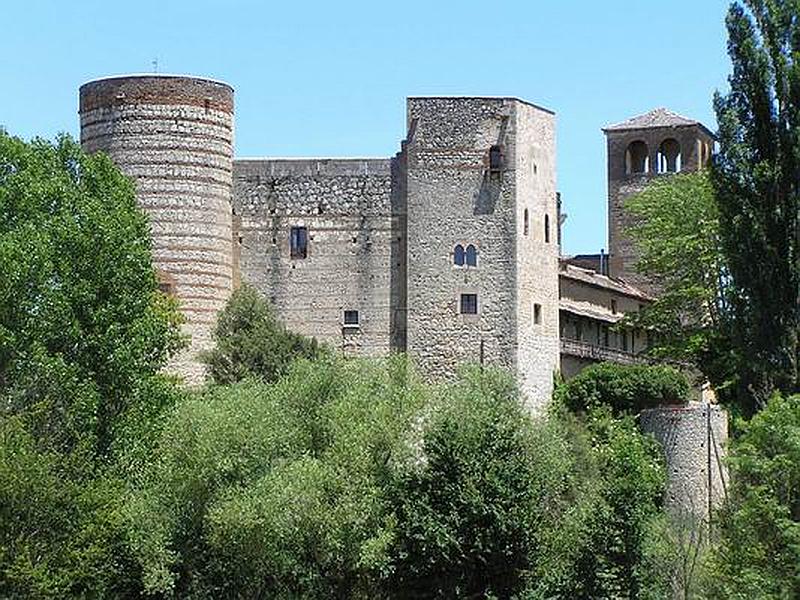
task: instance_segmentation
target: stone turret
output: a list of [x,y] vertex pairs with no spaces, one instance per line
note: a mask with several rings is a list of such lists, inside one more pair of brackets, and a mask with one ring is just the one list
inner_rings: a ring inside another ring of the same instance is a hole
[[211,331],[218,313],[229,297],[233,285],[232,218],[231,209],[233,142],[233,89],[225,83],[196,77],[151,74],[114,77],[91,81],[80,88],[81,143],[87,152],[105,151],[136,184],[137,201],[150,217],[155,263],[163,289],[176,297],[185,318],[184,333],[191,337],[190,347],[170,365],[172,370],[184,376],[188,383],[200,383],[205,373],[197,358],[198,353],[211,347]]

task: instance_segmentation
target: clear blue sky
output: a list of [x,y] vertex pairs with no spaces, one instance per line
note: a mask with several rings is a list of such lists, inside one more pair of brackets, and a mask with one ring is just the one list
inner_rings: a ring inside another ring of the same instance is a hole
[[224,79],[236,89],[236,152],[238,156],[391,156],[404,136],[404,100],[408,95],[515,95],[556,111],[558,119],[558,182],[568,215],[565,231],[565,253],[596,252],[606,244],[606,155],[601,127],[662,105],[716,128],[711,105],[713,91],[725,88],[729,65],[724,27],[727,0],[672,0],[657,2],[617,0],[424,1],[349,1],[139,0],[125,3],[105,0],[29,0],[25,2],[3,2],[0,47],[0,125],[15,135],[51,137],[62,130],[77,136],[77,89],[82,82],[105,75],[150,71],[155,57],[161,72],[194,74]]

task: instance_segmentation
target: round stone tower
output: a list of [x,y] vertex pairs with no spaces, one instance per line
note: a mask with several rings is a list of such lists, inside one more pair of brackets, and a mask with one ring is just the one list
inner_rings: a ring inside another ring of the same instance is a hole
[[176,297],[185,318],[184,332],[192,338],[188,350],[174,360],[171,369],[183,376],[188,383],[200,383],[205,371],[196,355],[211,346],[211,331],[217,316],[232,292],[233,272],[232,220],[233,89],[225,83],[197,77],[150,74],[104,78],[84,84],[80,89],[81,144],[87,152],[105,151],[122,170],[135,181],[138,203],[150,216],[155,262],[162,288]]
[[642,430],[653,435],[663,448],[666,460],[667,480],[665,505],[675,513],[708,520],[712,509],[718,506],[724,498],[728,475],[724,460],[728,438],[727,412],[719,406],[709,404],[693,403],[686,406],[671,406],[645,410],[638,416]]

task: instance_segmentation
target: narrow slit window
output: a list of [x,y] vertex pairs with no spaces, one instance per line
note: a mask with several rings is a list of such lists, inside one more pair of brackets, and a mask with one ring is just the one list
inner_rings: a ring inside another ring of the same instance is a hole
[[477,265],[477,251],[475,245],[469,244],[466,249],[465,256],[466,265],[476,267]]
[[343,325],[350,327],[358,327],[360,324],[360,316],[358,310],[345,310],[343,316]]
[[308,242],[308,232],[306,227],[292,227],[290,234],[290,250],[291,258],[298,259],[303,259],[307,258]]
[[524,210],[524,214],[523,225],[524,235],[527,236],[529,235],[529,211],[527,208]]
[[478,299],[477,294],[461,294],[460,299],[460,313],[463,314],[474,315],[478,313]]
[[541,304],[535,303],[534,306],[534,324],[541,324],[542,320],[541,308]]
[[550,226],[549,215],[545,213],[544,218],[544,233],[545,243],[550,243]]

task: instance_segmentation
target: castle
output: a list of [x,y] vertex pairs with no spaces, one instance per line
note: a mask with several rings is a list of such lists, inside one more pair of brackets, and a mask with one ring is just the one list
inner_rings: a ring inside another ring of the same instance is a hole
[[609,254],[562,257],[560,251],[562,213],[556,186],[556,121],[554,112],[516,98],[474,97],[412,97],[407,99],[407,131],[396,155],[388,158],[236,159],[233,155],[234,93],[228,84],[203,78],[149,74],[106,78],[89,82],[80,88],[81,143],[88,152],[103,150],[136,182],[138,202],[150,215],[155,261],[163,288],[178,299],[192,344],[173,367],[192,383],[204,378],[197,353],[210,347],[215,318],[236,285],[246,281],[269,299],[288,328],[324,341],[350,355],[383,356],[394,350],[408,352],[422,374],[432,379],[447,378],[464,362],[501,366],[514,372],[532,411],[539,411],[551,398],[554,372],[570,376],[595,361],[638,362],[647,346],[646,332],[614,327],[624,315],[651,301],[652,288],[634,270],[636,251],[625,235],[624,199],[660,174],[701,169],[710,158],[714,136],[702,124],[660,109],[607,128],[609,200]]

